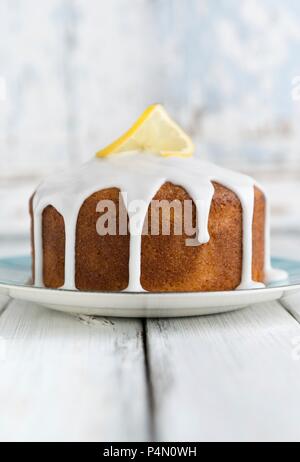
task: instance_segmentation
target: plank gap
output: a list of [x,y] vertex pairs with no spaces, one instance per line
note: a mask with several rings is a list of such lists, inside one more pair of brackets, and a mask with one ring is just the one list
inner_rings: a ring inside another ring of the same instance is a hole
[[292,318],[299,324],[300,323],[300,319],[299,314],[297,311],[294,311],[293,306],[288,303],[284,300],[279,300],[279,302],[285,311],[289,313]]
[[13,300],[9,298],[8,299],[0,309],[0,318],[3,315],[8,308],[11,303]]
[[145,375],[147,391],[148,410],[149,416],[149,427],[150,441],[157,441],[156,437],[155,414],[155,401],[153,384],[151,374],[148,337],[147,320],[142,318],[142,338],[144,354],[145,362]]
[[262,441],[291,440],[299,438],[299,401],[300,363],[296,357],[297,349],[294,340],[299,338],[299,323],[280,303],[272,302],[248,307],[239,311],[210,316],[169,320],[149,320],[147,326],[148,358],[155,402],[154,411],[154,424],[158,441],[246,441],[257,440]]

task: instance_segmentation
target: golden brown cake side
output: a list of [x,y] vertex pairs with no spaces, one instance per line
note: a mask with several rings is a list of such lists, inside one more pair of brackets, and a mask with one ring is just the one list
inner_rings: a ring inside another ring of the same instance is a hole
[[[209,225],[210,239],[209,243],[201,246],[191,247],[186,246],[187,235],[178,236],[171,232],[171,236],[157,235],[159,236],[146,235],[142,237],[141,284],[145,290],[162,292],[175,291],[203,291],[234,290],[241,282],[242,258],[242,209],[239,199],[233,192],[214,182],[215,191],[210,212]],[[96,229],[96,224],[100,214],[95,211],[99,200],[112,200],[119,207],[119,189],[111,188],[96,193],[89,197],[82,206],[78,218],[76,234],[76,287],[81,290],[93,290],[118,291],[126,288],[129,280],[128,264],[129,260],[129,236],[98,236]],[[45,286],[56,288],[62,286],[64,281],[64,256],[65,234],[63,217],[52,207],[47,207],[43,213],[43,270]],[[265,200],[263,193],[255,187],[255,202],[253,224],[253,258],[252,271],[254,280],[260,282],[264,281],[264,246]],[[154,199],[173,201],[175,199],[182,201],[191,199],[184,189],[167,182],[158,192]],[[151,217],[149,208],[148,213],[148,222],[150,227]],[[195,204],[193,214],[195,225]],[[174,221],[170,228],[174,230]]]
[[252,259],[252,277],[254,281],[259,282],[265,282],[265,234],[266,200],[264,195],[261,190],[256,187],[254,189],[254,210],[252,232],[252,244],[253,248]]
[[126,289],[129,279],[129,270],[128,266],[129,258],[129,234],[120,237],[117,222],[117,235],[109,235],[101,236],[97,233],[96,224],[101,214],[96,212],[97,204],[101,201],[112,200],[116,205],[116,216],[119,217],[119,206],[124,208],[124,204],[119,204],[119,189],[115,188],[111,188],[105,190],[99,191],[88,198],[81,207],[77,223],[76,238],[76,287],[80,290],[101,290],[120,291]]
[[[149,291],[210,291],[233,290],[240,284],[242,267],[242,210],[240,202],[236,195],[226,188],[214,182],[215,191],[210,212],[209,223],[210,240],[208,244],[195,247],[187,247],[185,243],[188,236],[154,236],[148,235],[143,237],[142,246],[142,262],[141,281],[143,288]],[[260,282],[264,281],[264,206],[265,200],[263,194],[255,187],[255,205],[253,227],[253,260],[252,271],[254,280]],[[181,201],[189,200],[190,196],[180,187],[167,183],[160,190],[154,198],[158,200],[166,199],[170,201],[177,199]],[[196,211],[194,205],[194,225]]]
[[[50,288],[59,288],[63,286],[64,282],[65,254],[65,229],[63,217],[59,213],[54,207],[48,205],[43,212],[42,217],[42,232],[43,254],[43,279],[45,287]],[[33,206],[34,194],[30,200],[29,207],[31,222],[32,275],[32,279],[35,280],[35,256],[36,250],[34,246],[34,219]]]
[[44,209],[42,217],[42,231],[43,253],[43,277],[45,286],[51,288],[58,288],[64,286],[65,248],[65,239],[66,241],[64,220],[54,207],[49,206]]

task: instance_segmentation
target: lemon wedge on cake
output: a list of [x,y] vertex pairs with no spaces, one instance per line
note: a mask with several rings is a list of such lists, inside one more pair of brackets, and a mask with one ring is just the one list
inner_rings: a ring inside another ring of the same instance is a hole
[[101,158],[114,154],[131,151],[149,151],[165,157],[191,157],[195,150],[194,145],[190,138],[168,114],[162,105],[155,104],[148,107],[129,130],[114,142],[103,149],[97,152],[96,156]]

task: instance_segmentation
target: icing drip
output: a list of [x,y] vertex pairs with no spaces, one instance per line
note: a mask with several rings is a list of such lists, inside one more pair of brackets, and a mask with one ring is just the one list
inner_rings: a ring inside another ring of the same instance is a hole
[[34,236],[35,258],[35,284],[39,287],[43,287],[43,261],[42,257],[43,253],[42,240],[42,209],[34,210]]
[[[252,281],[252,227],[254,208],[254,188],[256,184],[252,178],[196,159],[165,158],[149,153],[132,152],[130,153],[113,155],[103,159],[94,159],[81,166],[47,179],[38,188],[33,200],[34,220],[35,267],[35,284],[43,287],[43,267],[42,218],[43,210],[50,204],[64,217],[66,238],[65,257],[65,280],[64,289],[75,289],[75,256],[77,219],[82,205],[86,199],[96,192],[108,188],[120,188],[129,218],[130,244],[129,269],[129,283],[126,291],[144,291],[140,284],[141,268],[141,252],[142,232],[145,219],[151,201],[159,189],[167,182],[182,186],[194,201],[197,212],[197,239],[199,244],[206,244],[209,240],[208,224],[210,210],[214,192],[212,181],[218,182],[232,191],[240,198],[243,214],[243,262],[240,289],[263,287],[263,284]],[[283,279],[286,274],[271,268],[269,231],[270,223],[268,202],[266,198],[265,253],[265,264],[266,282],[276,279]],[[145,204],[141,209],[136,208],[141,203]]]

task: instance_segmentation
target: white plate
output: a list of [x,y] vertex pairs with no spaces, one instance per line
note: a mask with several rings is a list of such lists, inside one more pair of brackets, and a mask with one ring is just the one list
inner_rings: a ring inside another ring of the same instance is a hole
[[262,289],[224,292],[172,293],[123,293],[87,292],[55,290],[36,287],[26,282],[30,279],[31,267],[30,257],[18,257],[0,260],[0,293],[19,300],[34,302],[49,308],[61,311],[89,315],[116,317],[177,317],[207,315],[240,309],[248,305],[281,299],[288,294],[300,291],[300,262],[282,259],[273,259],[273,265],[287,271],[290,279]]

